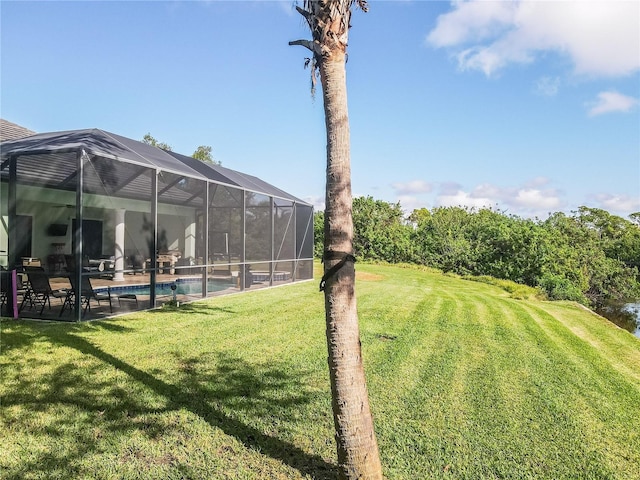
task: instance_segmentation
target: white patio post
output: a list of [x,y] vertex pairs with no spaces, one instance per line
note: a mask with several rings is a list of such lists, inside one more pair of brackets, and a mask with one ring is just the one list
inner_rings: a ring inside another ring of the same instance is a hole
[[190,265],[195,264],[196,254],[196,224],[195,220],[188,224],[185,228],[185,242],[184,253],[183,258],[190,261]]
[[115,236],[115,260],[113,281],[124,281],[124,276],[123,271],[125,267],[124,259],[125,227],[125,209],[116,209],[114,212]]

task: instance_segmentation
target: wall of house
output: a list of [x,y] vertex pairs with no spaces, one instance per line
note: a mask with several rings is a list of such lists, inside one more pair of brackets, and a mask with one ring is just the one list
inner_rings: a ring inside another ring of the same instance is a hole
[[[195,221],[195,211],[191,209],[181,209],[180,214],[158,213],[158,251],[175,250],[180,251],[182,257],[190,257],[195,255],[194,251],[195,233],[194,229]],[[151,219],[149,213],[126,211],[125,216],[125,257],[137,254],[149,255],[149,247],[151,236]]]

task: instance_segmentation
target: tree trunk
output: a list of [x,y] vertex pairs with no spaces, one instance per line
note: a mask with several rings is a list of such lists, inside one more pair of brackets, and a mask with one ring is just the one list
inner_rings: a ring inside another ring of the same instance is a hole
[[327,138],[327,164],[325,226],[325,251],[330,253],[326,255],[324,266],[325,273],[338,264],[343,263],[342,267],[326,279],[325,291],[326,330],[328,349],[328,357],[340,479],[382,479],[382,471],[369,403],[362,358],[355,291],[355,271],[353,261],[343,261],[344,255],[353,253],[353,229],[350,160],[350,141],[347,100],[345,53],[334,50],[331,55],[324,55],[319,65],[324,104]]

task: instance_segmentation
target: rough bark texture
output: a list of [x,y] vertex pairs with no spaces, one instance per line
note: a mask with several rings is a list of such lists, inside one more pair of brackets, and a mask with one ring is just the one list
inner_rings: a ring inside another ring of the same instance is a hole
[[[347,100],[346,71],[346,50],[351,10],[354,0],[316,0],[305,2],[306,9],[297,8],[307,21],[313,36],[313,41],[301,40],[289,43],[304,46],[313,52],[312,68],[319,67],[324,103],[327,139],[327,167],[325,221],[325,252],[330,252],[325,257],[324,269],[325,273],[341,262],[342,256],[353,253],[353,229],[350,162],[350,139]],[[382,471],[370,408],[362,359],[355,290],[355,269],[352,261],[347,261],[337,272],[327,278],[324,287],[329,367],[340,479],[382,479]],[[358,0],[360,7],[366,10],[366,1]]]
[[[331,383],[338,458],[341,478],[354,479],[370,479],[383,478],[376,439],[369,403],[361,351],[355,290],[355,271],[353,262],[346,262],[338,272],[327,280],[325,287],[325,303],[329,368]],[[351,253],[353,246],[353,233],[348,114],[347,108],[345,62],[344,52],[325,59],[319,65],[325,110],[327,137],[327,174],[325,224],[325,250]],[[325,273],[340,259],[331,259],[324,262]]]

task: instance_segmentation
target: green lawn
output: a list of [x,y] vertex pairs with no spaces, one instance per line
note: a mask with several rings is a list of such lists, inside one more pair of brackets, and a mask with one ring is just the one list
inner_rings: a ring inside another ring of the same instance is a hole
[[[57,324],[3,320],[1,339],[0,478],[181,479],[334,478],[335,456],[326,359],[323,302],[316,281],[194,303],[174,311],[164,310],[135,314],[106,321],[78,324]],[[371,401],[385,474],[388,479],[447,478],[640,479],[640,340],[576,305],[515,299],[499,287],[415,269],[357,264],[362,345]]]

